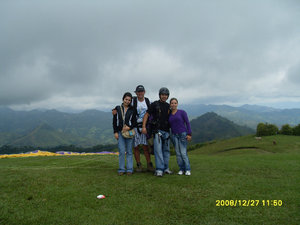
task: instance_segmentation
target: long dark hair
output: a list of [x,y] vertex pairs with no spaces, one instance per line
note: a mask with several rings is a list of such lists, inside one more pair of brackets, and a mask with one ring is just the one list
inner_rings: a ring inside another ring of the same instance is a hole
[[123,100],[127,97],[130,97],[132,102],[132,94],[130,92],[126,92],[123,96],[122,100]]

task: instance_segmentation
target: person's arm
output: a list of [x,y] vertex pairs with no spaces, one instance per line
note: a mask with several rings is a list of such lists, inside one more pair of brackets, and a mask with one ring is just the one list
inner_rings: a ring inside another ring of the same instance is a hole
[[146,125],[149,117],[149,113],[147,111],[146,114],[144,116],[143,121],[142,132],[143,134],[147,134],[147,132]]
[[146,128],[149,116],[152,115],[153,115],[153,110],[155,102],[154,102],[152,103],[151,103],[149,108],[148,108],[146,113],[145,114],[143,118],[142,133],[145,134],[147,134],[147,130]]
[[192,133],[190,123],[188,119],[187,113],[184,111],[183,112],[183,118],[186,125],[187,131],[187,137],[186,137],[189,142],[192,138]]
[[[113,123],[114,137],[118,140],[119,137],[118,136],[117,119],[117,113],[113,115]],[[116,108],[115,109],[117,112]]]

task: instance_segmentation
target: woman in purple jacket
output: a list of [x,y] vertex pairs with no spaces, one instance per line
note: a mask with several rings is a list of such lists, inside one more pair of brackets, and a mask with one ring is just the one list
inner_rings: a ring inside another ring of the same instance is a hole
[[187,141],[191,141],[191,127],[188,119],[187,114],[184,110],[177,109],[178,105],[178,101],[175,97],[170,100],[170,104],[171,112],[169,118],[169,123],[171,128],[172,134],[172,138],[176,153],[177,162],[180,170],[179,169],[178,175],[191,175],[191,171],[189,159],[187,153]]

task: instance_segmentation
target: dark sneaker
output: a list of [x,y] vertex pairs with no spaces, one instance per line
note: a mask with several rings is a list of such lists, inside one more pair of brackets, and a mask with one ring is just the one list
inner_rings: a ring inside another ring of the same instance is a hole
[[127,172],[127,176],[131,176],[132,174],[132,172]]
[[151,161],[150,163],[148,163],[147,167],[147,171],[152,172],[156,171],[155,170]]
[[137,172],[142,172],[142,164],[141,163],[137,163],[136,173]]
[[119,172],[118,175],[120,176],[124,175],[124,172]]

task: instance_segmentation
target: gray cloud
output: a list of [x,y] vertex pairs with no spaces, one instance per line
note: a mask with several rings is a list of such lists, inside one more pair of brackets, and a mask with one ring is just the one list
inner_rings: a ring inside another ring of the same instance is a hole
[[240,1],[236,0],[226,1],[110,1],[40,1],[0,1],[0,25],[1,29],[0,44],[0,105],[12,105],[16,107],[79,108],[104,108],[119,103],[124,91],[133,91],[138,84],[144,84],[147,90],[147,95],[153,99],[157,98],[157,91],[162,86],[168,86],[172,94],[186,103],[200,102],[222,104],[267,103],[279,101],[299,101],[300,92],[297,87],[300,81],[296,75],[299,71],[300,35],[300,4],[296,1]]
[[300,83],[300,60],[299,63],[294,65],[293,66],[289,68],[287,75],[287,78],[290,82],[289,86],[290,85],[296,84],[296,85]]

